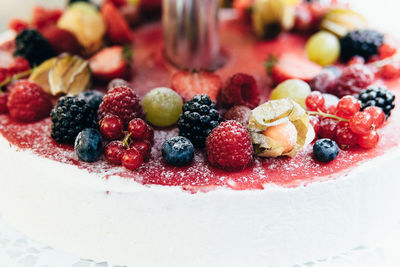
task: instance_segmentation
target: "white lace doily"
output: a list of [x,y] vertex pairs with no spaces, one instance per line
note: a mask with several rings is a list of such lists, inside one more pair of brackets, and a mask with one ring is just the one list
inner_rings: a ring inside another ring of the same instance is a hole
[[[77,257],[52,248],[30,239],[25,235],[14,229],[5,221],[0,216],[0,260],[1,266],[8,267],[123,267],[123,266],[105,262],[95,262],[91,260],[80,259]],[[375,247],[369,247],[359,246],[347,252],[325,259],[315,259],[308,262],[298,264],[294,267],[343,267],[352,266],[375,267],[381,266],[388,267],[396,267],[400,266],[400,222],[395,230],[380,240]]]

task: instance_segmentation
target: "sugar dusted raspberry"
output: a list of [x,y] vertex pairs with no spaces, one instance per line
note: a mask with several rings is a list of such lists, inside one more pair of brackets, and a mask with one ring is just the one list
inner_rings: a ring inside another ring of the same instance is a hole
[[13,89],[9,97],[7,105],[10,113],[11,117],[18,121],[25,122],[34,122],[49,116],[50,111],[52,107],[50,100],[48,96],[41,87],[34,83],[30,81],[26,80],[21,80],[15,84]]
[[245,128],[247,128],[251,114],[251,110],[248,107],[244,106],[235,106],[230,109],[224,114],[224,119],[227,120],[233,120],[237,121],[242,124]]
[[337,82],[335,87],[331,92],[339,97],[342,97],[348,95],[357,95],[364,89],[373,82],[374,78],[374,74],[367,66],[358,64],[354,64],[343,69],[342,74],[338,77]]
[[313,91],[319,91],[323,93],[327,93],[331,91],[335,84],[337,76],[336,75],[333,71],[328,70],[324,70],[317,75],[309,82],[310,86]]
[[258,106],[260,99],[259,93],[255,79],[251,76],[247,74],[241,73],[237,73],[230,78],[225,86],[220,92],[218,99],[218,103],[225,107],[231,107],[237,105],[243,105],[248,107],[252,109]]
[[239,122],[233,121],[227,121],[222,123],[216,128],[215,128],[207,139],[206,144],[206,150],[209,162],[213,165],[228,171],[238,171],[244,169],[251,162],[253,154],[253,149],[250,135],[244,127]]
[[140,100],[135,91],[129,87],[125,86],[120,86],[112,89],[107,92],[103,99],[103,101],[99,108],[98,114],[100,119],[104,118],[108,114],[112,114],[118,116],[126,126],[132,119],[144,116],[142,108],[140,102]]

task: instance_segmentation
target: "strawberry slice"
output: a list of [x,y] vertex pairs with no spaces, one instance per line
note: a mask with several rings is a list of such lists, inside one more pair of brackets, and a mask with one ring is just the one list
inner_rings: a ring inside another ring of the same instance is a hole
[[95,78],[102,81],[107,81],[111,80],[115,78],[122,78],[127,75],[132,56],[132,51],[129,47],[116,46],[104,48],[89,59],[89,64],[92,72]]
[[107,35],[109,40],[114,44],[127,44],[133,41],[133,35],[125,19],[119,11],[112,2],[106,1],[101,8],[101,13],[107,25]]
[[269,69],[268,71],[272,78],[276,83],[280,83],[286,80],[291,79],[300,79],[308,82],[322,70],[322,67],[312,62],[305,58],[295,54],[287,53],[281,56],[277,61],[272,57],[266,64]]
[[183,70],[174,74],[172,78],[171,85],[172,89],[181,95],[185,100],[189,100],[197,94],[206,94],[214,101],[216,101],[218,93],[222,87],[222,80],[218,75],[211,72],[203,71],[191,71]]

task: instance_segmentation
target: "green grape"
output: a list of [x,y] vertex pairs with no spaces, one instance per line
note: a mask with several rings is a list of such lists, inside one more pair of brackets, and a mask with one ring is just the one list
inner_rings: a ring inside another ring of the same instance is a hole
[[304,109],[306,108],[305,101],[306,97],[311,93],[311,89],[309,85],[305,82],[301,80],[295,79],[291,79],[283,82],[278,85],[272,92],[270,98],[272,100],[276,100],[280,99],[289,98],[301,105]]
[[309,38],[306,44],[306,51],[309,59],[314,62],[322,66],[330,65],[336,62],[340,54],[340,42],[336,36],[328,32],[320,31]]
[[182,113],[182,109],[183,103],[182,98],[176,92],[171,89],[163,87],[159,87],[152,90],[146,94],[142,101],[142,106],[146,114],[146,120],[150,123],[155,126],[161,127],[165,127],[170,126],[174,124],[178,121],[179,117]]

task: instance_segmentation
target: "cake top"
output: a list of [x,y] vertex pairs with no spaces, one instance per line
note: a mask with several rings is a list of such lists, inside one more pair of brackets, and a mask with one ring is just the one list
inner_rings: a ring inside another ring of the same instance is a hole
[[230,14],[219,23],[221,51],[216,59],[219,67],[213,70],[180,69],[164,57],[163,31],[159,20],[161,1],[140,1],[134,4],[123,1],[105,1],[100,7],[86,1],[78,1],[63,9],[51,10],[36,6],[31,22],[15,19],[9,23],[16,37],[0,46],[0,82],[4,91],[0,97],[0,133],[14,146],[66,164],[72,164],[106,178],[113,175],[129,178],[141,183],[180,186],[191,191],[207,190],[222,186],[240,190],[261,188],[271,183],[286,186],[294,186],[332,177],[347,172],[364,160],[376,157],[397,146],[400,122],[395,109],[395,94],[400,74],[396,42],[386,35],[368,28],[364,17],[346,6],[333,2],[312,2],[258,0],[254,1],[233,1],[234,9],[221,11]]

